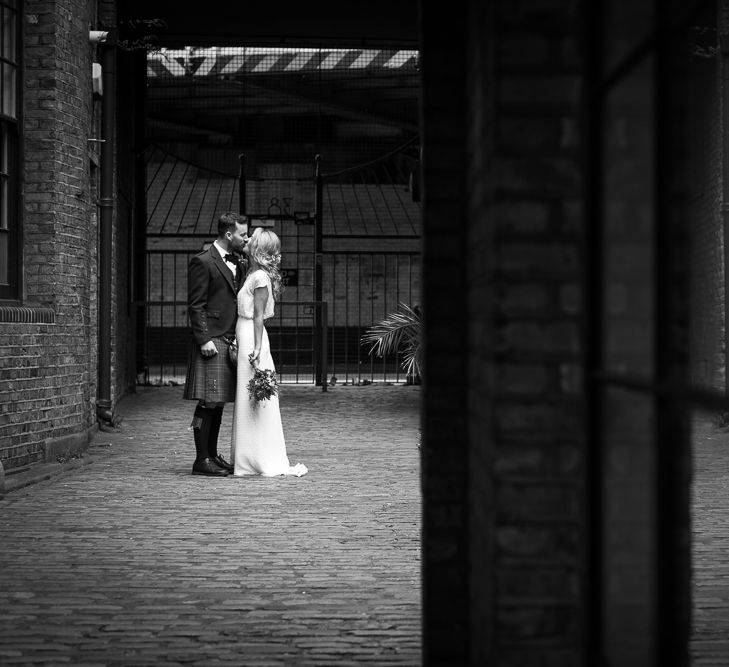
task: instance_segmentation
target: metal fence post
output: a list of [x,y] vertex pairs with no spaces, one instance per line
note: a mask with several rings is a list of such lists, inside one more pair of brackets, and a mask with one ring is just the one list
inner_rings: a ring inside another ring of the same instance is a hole
[[[323,268],[322,264],[323,242],[322,219],[323,178],[320,169],[320,155],[315,155],[315,185],[316,189],[315,206],[315,256],[314,279],[314,301],[318,303],[323,300],[322,276]],[[315,355],[315,384],[321,383],[324,391],[327,383],[326,371],[322,369],[323,359],[319,348]],[[315,334],[316,340],[321,340],[323,329],[321,315],[315,319]]]
[[246,190],[245,167],[245,155],[242,153],[238,155],[239,161],[239,171],[238,175],[239,195],[239,214],[246,214]]
[[322,387],[323,392],[327,392],[328,361],[327,363],[328,337],[328,330],[329,326],[328,319],[328,306],[327,302],[321,302],[320,305],[321,331],[321,351]]

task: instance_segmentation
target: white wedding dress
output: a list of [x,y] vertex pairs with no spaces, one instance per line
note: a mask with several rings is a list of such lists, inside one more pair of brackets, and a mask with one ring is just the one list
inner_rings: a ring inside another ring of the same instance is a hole
[[[237,386],[232,428],[231,455],[235,476],[256,475],[268,476],[289,475],[302,476],[309,471],[302,462],[292,466],[288,460],[280,412],[278,395],[257,403],[249,397],[248,382],[253,376],[254,369],[248,361],[248,355],[254,349],[254,292],[257,287],[268,287],[268,297],[263,320],[270,318],[274,312],[274,302],[270,279],[265,271],[259,269],[250,273],[238,293],[238,318],[236,328],[236,338],[238,343]],[[267,332],[264,325],[259,362],[259,368],[275,370]]]

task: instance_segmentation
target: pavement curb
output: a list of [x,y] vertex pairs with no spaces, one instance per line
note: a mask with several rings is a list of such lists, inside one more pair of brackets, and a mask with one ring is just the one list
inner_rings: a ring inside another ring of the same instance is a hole
[[60,462],[37,464],[22,472],[0,475],[3,481],[0,481],[0,499],[15,491],[53,478],[67,471],[73,470],[92,463],[94,459],[90,457],[81,457],[67,460],[62,463]]
[[52,479],[69,471],[77,469],[97,461],[107,452],[110,445],[101,441],[109,437],[125,433],[121,427],[110,430],[94,428],[85,449],[76,452],[67,448],[54,460],[46,462],[38,462],[19,472],[4,470],[0,461],[0,499],[4,498],[9,493]]

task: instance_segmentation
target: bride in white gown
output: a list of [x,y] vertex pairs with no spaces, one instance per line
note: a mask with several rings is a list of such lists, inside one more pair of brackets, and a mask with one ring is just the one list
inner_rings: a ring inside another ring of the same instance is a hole
[[256,228],[244,251],[249,261],[248,272],[244,283],[237,295],[238,313],[236,332],[239,355],[237,370],[237,387],[232,430],[231,453],[235,476],[256,475],[268,476],[289,475],[302,476],[309,471],[302,462],[292,466],[288,459],[281,420],[278,396],[274,395],[258,403],[249,397],[248,384],[254,373],[254,366],[275,371],[264,321],[274,314],[274,302],[281,292],[280,259],[280,241],[277,235],[268,229]]

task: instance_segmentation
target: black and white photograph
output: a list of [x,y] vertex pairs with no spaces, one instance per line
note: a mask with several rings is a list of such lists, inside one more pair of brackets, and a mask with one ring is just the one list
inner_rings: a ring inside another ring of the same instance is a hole
[[729,2],[725,0],[468,0],[452,3],[412,0],[307,3],[137,0],[0,0],[0,667],[729,667]]

